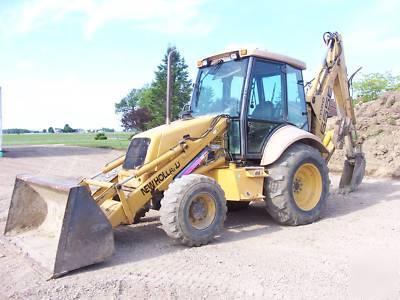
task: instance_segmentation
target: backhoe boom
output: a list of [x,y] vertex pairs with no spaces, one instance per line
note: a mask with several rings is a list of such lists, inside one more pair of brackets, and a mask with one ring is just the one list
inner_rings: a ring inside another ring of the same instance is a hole
[[[361,141],[358,139],[355,125],[356,121],[352,99],[350,95],[342,38],[338,33],[332,33],[328,32],[324,34],[324,40],[328,48],[327,52],[306,96],[308,107],[309,124],[311,125],[311,132],[321,138],[329,151],[328,159],[331,157],[335,149],[342,149],[345,144],[346,158],[340,186],[343,191],[352,191],[360,184],[364,174],[365,168],[365,160],[361,145]],[[338,118],[335,123],[333,131],[326,131],[326,125],[331,101],[333,101],[332,94],[333,93],[336,104]]]

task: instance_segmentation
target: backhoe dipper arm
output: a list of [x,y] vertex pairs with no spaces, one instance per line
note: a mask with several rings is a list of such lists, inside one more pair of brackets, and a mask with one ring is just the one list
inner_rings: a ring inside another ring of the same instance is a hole
[[[311,132],[321,138],[329,151],[328,161],[336,148],[341,149],[346,145],[346,159],[341,182],[341,186],[348,185],[350,190],[354,189],[361,181],[364,174],[365,166],[365,159],[361,147],[361,141],[358,140],[356,129],[356,122],[352,100],[350,94],[342,39],[339,33],[334,33],[326,32],[324,35],[324,41],[327,46],[327,52],[306,96],[308,111],[309,123],[311,126]],[[326,125],[330,103],[332,100],[332,92],[335,98],[337,109],[337,120],[332,131],[326,132]],[[352,179],[360,182],[356,184],[351,183]],[[357,179],[353,179],[355,172]]]
[[[323,139],[325,138],[326,145],[331,153],[336,148],[342,149],[346,137],[346,156],[350,158],[354,157],[355,153],[361,152],[361,146],[357,139],[356,129],[355,126],[356,122],[352,100],[350,95],[342,39],[338,33],[330,33],[328,32],[324,34],[324,40],[328,48],[327,52],[306,96],[311,112],[309,115],[312,133]],[[326,124],[332,95],[332,91],[336,102],[338,119],[335,125],[333,137],[329,142],[325,135],[333,135],[326,132]]]

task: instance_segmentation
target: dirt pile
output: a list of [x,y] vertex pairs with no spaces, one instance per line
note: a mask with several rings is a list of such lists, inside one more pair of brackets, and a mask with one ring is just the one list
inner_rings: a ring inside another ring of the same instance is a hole
[[[400,92],[387,92],[374,101],[369,102],[356,105],[355,110],[357,121],[357,128],[359,136],[364,140],[363,147],[367,162],[366,171],[366,175],[385,177],[400,178]],[[339,172],[342,170],[344,154],[342,150],[337,150],[331,160],[329,166],[331,170]],[[334,118],[331,118],[328,124],[334,124]]]

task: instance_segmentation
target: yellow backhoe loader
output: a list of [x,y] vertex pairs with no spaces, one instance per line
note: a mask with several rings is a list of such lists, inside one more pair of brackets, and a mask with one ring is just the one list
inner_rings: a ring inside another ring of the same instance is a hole
[[[307,224],[317,220],[325,206],[329,192],[328,161],[335,149],[346,147],[346,159],[340,183],[341,191],[352,191],[360,184],[364,176],[365,160],[356,132],[353,105],[351,99],[341,36],[337,33],[325,33],[324,38],[328,51],[306,94],[302,73],[306,66],[302,61],[285,56],[257,49],[241,49],[210,56],[198,62],[198,73],[190,103],[183,112],[180,119],[170,123],[168,104],[166,124],[134,136],[125,155],[105,165],[97,175],[77,183],[25,175],[16,178],[5,230],[5,234],[25,251],[55,278],[75,269],[105,260],[114,251],[113,228],[138,221],[150,208],[160,210],[160,222],[167,235],[189,246],[201,246],[211,241],[222,228],[227,211],[244,208],[252,201],[265,201],[266,212],[280,224],[293,225]],[[326,131],[326,123],[332,96],[336,102],[338,118],[333,131]]]

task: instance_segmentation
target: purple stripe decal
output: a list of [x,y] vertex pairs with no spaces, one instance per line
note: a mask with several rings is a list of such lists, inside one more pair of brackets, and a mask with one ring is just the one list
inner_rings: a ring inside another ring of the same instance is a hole
[[180,173],[175,176],[175,178],[180,178],[181,176],[190,174],[197,168],[208,153],[208,149],[204,149],[198,156],[197,158],[196,158],[185,167]]

